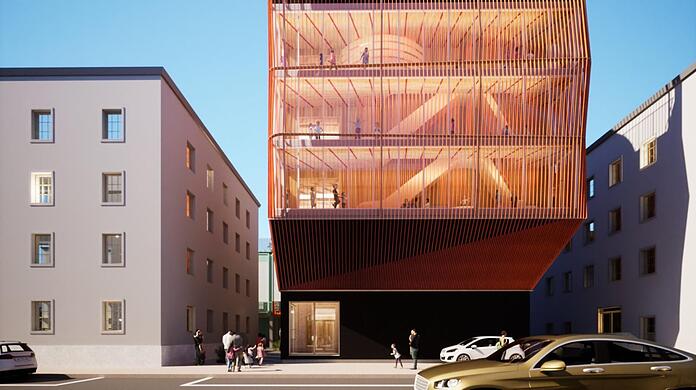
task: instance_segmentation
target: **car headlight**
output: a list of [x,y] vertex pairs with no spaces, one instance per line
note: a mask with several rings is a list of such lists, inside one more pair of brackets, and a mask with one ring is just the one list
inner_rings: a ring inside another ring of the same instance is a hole
[[450,389],[456,387],[459,383],[459,379],[454,378],[452,379],[447,379],[439,381],[436,381],[434,385],[435,389]]
[[451,353],[456,351],[457,349],[455,348],[451,348],[453,349],[449,349],[445,350],[445,353]]

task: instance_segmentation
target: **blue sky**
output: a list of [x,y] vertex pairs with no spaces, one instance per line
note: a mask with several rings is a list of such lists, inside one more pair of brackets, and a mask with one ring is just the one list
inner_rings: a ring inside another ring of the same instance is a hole
[[[267,67],[267,29],[266,0],[125,0],[119,1],[83,0],[42,1],[38,0],[0,0],[0,67],[83,66],[164,66],[262,203],[259,215],[260,237],[269,237],[266,211]],[[696,60],[696,0],[587,0],[592,63],[587,135],[588,144],[595,140],[662,86]]]

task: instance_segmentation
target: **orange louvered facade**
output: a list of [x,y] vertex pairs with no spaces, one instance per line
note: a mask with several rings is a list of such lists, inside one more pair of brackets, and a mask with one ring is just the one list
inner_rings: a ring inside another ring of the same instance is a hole
[[585,4],[584,0],[494,1],[427,0],[423,1],[305,1],[269,0],[269,216],[281,290],[531,290],[586,216],[585,175],[585,136],[590,60]]

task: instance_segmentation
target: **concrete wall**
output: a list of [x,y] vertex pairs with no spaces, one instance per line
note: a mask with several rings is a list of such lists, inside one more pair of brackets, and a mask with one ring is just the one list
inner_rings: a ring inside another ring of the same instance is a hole
[[[690,151],[696,150],[696,135],[690,130],[695,128],[696,80],[691,76],[652,104],[589,154],[587,161],[587,176],[595,178],[596,196],[588,202],[588,220],[593,219],[597,227],[596,241],[585,246],[582,226],[574,237],[570,252],[562,253],[537,286],[531,298],[531,329],[533,334],[545,333],[547,323],[553,323],[556,332],[561,331],[564,322],[571,321],[573,333],[597,332],[597,310],[602,307],[619,306],[622,311],[622,331],[641,336],[641,317],[652,316],[656,317],[656,342],[696,352],[696,338],[686,325],[696,323],[696,309],[692,303],[696,297],[696,259],[696,235],[696,207],[689,201],[695,181],[691,179],[696,169],[696,159]],[[640,169],[640,147],[652,137],[657,137],[657,163],[646,168]],[[640,222],[640,196],[651,191],[656,192],[656,217],[646,222]],[[656,273],[647,275],[640,275],[640,249],[656,246]],[[608,164],[623,156],[623,183],[608,188]],[[620,206],[622,210],[622,230],[609,235],[609,211]],[[609,258],[622,257],[622,281],[609,281]],[[594,287],[583,289],[583,268],[594,263],[595,271]],[[569,271],[573,274],[572,292],[562,292],[563,274]],[[554,296],[547,296],[545,278],[554,277],[555,291]]]
[[[160,77],[122,79],[114,78],[14,79],[0,80],[0,273],[0,339],[21,339],[35,348],[40,366],[109,366],[116,363],[122,366],[157,365],[160,342],[160,160]],[[31,171],[55,171],[55,205],[51,207],[33,207],[29,205]],[[101,335],[101,302],[105,299],[125,299],[125,333],[118,335]],[[101,267],[101,233],[125,231],[125,266],[114,268]],[[32,233],[55,233],[55,266],[47,268],[30,268],[31,247],[30,240]],[[55,143],[30,144],[31,109],[55,109]],[[125,143],[101,143],[102,109],[126,107]],[[125,206],[101,206],[101,173],[106,171],[125,171]],[[54,299],[54,333],[49,335],[30,335],[31,318],[30,301],[37,299]]]
[[[192,364],[194,357],[192,334],[186,330],[186,305],[195,306],[196,326],[204,332],[208,361],[216,359],[214,351],[220,344],[224,331],[222,321],[223,312],[228,312],[230,329],[247,333],[253,343],[257,332],[258,272],[257,264],[258,220],[258,208],[242,184],[225,162],[218,150],[165,81],[161,83],[162,99],[162,136],[161,143],[163,160],[162,169],[162,273],[161,277],[162,313],[162,364]],[[194,220],[186,217],[184,210],[186,190],[196,195]],[[187,142],[195,147],[195,173],[185,167],[185,149]],[[185,267],[186,248],[194,249],[194,275],[187,274]],[[206,231],[206,208],[214,211],[214,227],[212,233]],[[214,189],[206,188],[206,166],[214,169]],[[206,277],[206,258],[213,261],[213,282],[208,284]],[[223,267],[229,268],[229,289],[224,289],[222,279]],[[212,332],[207,332],[206,313],[208,309],[213,310]],[[223,221],[229,225],[229,244],[223,242]],[[223,204],[223,182],[228,186],[228,205]],[[235,293],[235,273],[240,275],[240,293]],[[235,251],[235,233],[240,234],[240,252]],[[235,215],[235,198],[240,200],[240,218]],[[250,245],[250,259],[246,259],[245,246],[248,241]],[[246,297],[245,282],[250,280],[250,296]],[[240,329],[235,329],[235,315],[240,315]],[[250,227],[246,227],[246,210],[250,212]],[[250,328],[245,328],[246,317],[250,317]]]

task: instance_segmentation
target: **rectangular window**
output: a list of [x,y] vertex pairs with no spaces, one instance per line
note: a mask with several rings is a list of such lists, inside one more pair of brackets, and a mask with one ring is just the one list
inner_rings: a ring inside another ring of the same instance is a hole
[[622,182],[622,157],[621,157],[609,164],[609,187],[612,187]]
[[328,355],[335,356],[339,355],[340,335],[340,302],[307,302],[289,301],[289,338],[289,355]]
[[598,333],[620,333],[622,330],[622,315],[620,307],[609,307],[607,308],[602,308],[598,309]]
[[652,274],[656,272],[656,250],[654,246],[649,248],[641,249],[640,252],[640,274],[645,275]]
[[240,316],[241,315],[237,314],[235,316],[235,332],[241,332],[240,321]]
[[124,233],[109,233],[107,234],[102,234],[102,265],[107,266],[111,265],[114,266],[124,266]]
[[32,172],[30,181],[31,191],[31,197],[30,201],[31,205],[43,205],[41,206],[49,205],[49,206],[54,204],[54,193],[53,188],[54,176],[53,172]]
[[251,292],[250,281],[251,280],[247,279],[245,281],[245,295],[248,297],[250,297]]
[[42,301],[31,301],[32,317],[32,321],[31,332],[41,334],[53,334],[53,301],[49,300],[44,300]]
[[553,277],[547,277],[545,280],[545,287],[546,295],[549,296],[553,296],[554,294],[554,288]]
[[187,168],[193,172],[195,172],[195,149],[191,144],[187,142],[186,146],[185,159],[185,164]]
[[213,283],[213,261],[209,259],[206,259],[206,279],[208,283]]
[[235,214],[238,219],[240,218],[240,209],[241,207],[240,202],[238,198],[235,198]]
[[585,223],[584,228],[585,240],[585,244],[587,244],[592,243],[595,239],[595,222],[592,220]]
[[32,234],[32,251],[31,266],[52,266],[54,261],[53,256],[53,234],[40,234]]
[[206,309],[206,329],[207,333],[213,333],[214,331],[214,315],[213,310],[208,309],[207,311]]
[[622,278],[622,270],[621,257],[617,257],[609,260],[609,280],[612,281],[620,281]]
[[237,233],[235,233],[235,249],[238,254],[240,252],[241,238],[239,234]]
[[644,222],[651,219],[655,217],[656,213],[656,202],[655,193],[653,192],[640,196],[640,221]]
[[588,265],[584,267],[583,276],[583,287],[586,288],[590,288],[594,286],[595,276],[595,274],[594,265]]
[[123,334],[125,329],[124,318],[124,300],[116,300],[114,301],[102,301],[102,333],[111,334]]
[[223,233],[222,231],[223,238],[223,242],[226,244],[228,244],[229,238],[229,228],[227,224],[228,223],[223,222],[222,224],[223,228]]
[[223,202],[226,207],[228,204],[228,187],[223,181],[222,185],[223,193]]
[[228,312],[223,312],[222,315],[222,327],[221,331],[226,333],[226,332],[230,330],[229,325],[229,316]]
[[115,173],[102,173],[102,204],[109,205],[124,205],[124,172],[117,172]]
[[656,162],[656,139],[654,138],[649,140],[643,144],[641,148],[640,161],[640,165],[641,169],[646,168],[652,165]]
[[656,340],[656,322],[654,316],[649,316],[645,317],[641,317],[641,337],[642,339],[655,342]]
[[246,214],[246,228],[249,229],[250,227],[250,213],[247,209]]
[[223,266],[222,277],[222,282],[223,288],[228,289],[229,287],[229,272],[228,268],[224,267]]
[[206,209],[206,231],[211,233],[213,232],[214,220],[214,213],[211,209]]
[[194,194],[188,191],[187,190],[185,201],[185,215],[193,220],[195,216],[195,200],[196,198]]
[[193,306],[186,306],[186,330],[189,332],[194,332],[196,328],[195,321],[195,310]]
[[32,125],[31,140],[34,142],[54,142],[54,131],[53,110],[32,110]]
[[245,251],[246,252],[245,255],[247,260],[250,260],[251,254],[250,243],[248,242],[246,242]]
[[214,170],[209,166],[207,166],[206,173],[206,187],[209,189],[213,190],[214,188]]
[[563,292],[566,293],[572,292],[572,272],[568,271],[563,274]]
[[186,273],[190,275],[194,275],[194,251],[190,249],[187,248],[186,253]]
[[591,177],[587,179],[587,193],[588,199],[590,199],[594,198],[595,194],[595,180],[594,176],[591,176]]
[[102,111],[102,141],[111,142],[120,142],[124,141],[124,113],[122,109],[107,109]]
[[619,207],[610,211],[609,212],[609,235],[620,231],[622,227],[622,221],[621,208]]
[[240,293],[241,291],[241,278],[239,274],[235,274],[235,291],[236,293]]

